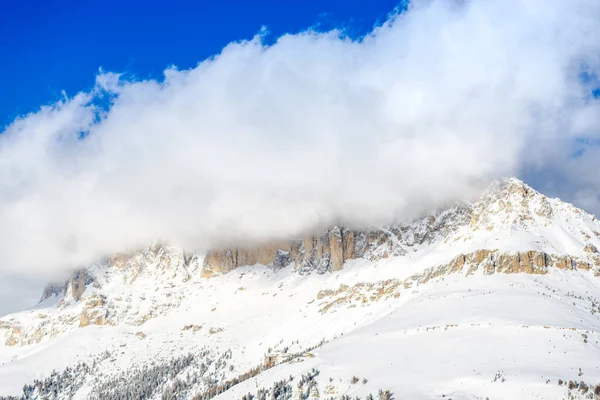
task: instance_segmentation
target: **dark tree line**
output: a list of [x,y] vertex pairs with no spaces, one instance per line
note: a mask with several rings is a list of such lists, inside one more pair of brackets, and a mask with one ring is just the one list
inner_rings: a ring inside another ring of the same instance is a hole
[[71,398],[83,385],[87,376],[95,370],[99,362],[104,360],[111,356],[109,352],[105,352],[100,354],[98,359],[94,359],[91,363],[82,362],[72,367],[68,367],[62,372],[52,371],[49,377],[42,380],[36,380],[31,384],[25,384],[23,387],[23,394],[20,396],[0,396],[0,400],[31,400],[35,399],[54,400],[61,398]]
[[[234,370],[231,350],[216,355],[206,348],[195,354],[189,354],[173,358],[164,362],[156,362],[134,367],[117,375],[107,370],[105,361],[113,356],[109,352],[105,352],[91,361],[80,363],[73,367],[69,367],[60,373],[53,371],[50,376],[42,380],[36,380],[31,384],[24,385],[22,396],[4,397],[0,396],[0,400],[31,400],[36,399],[51,400],[68,399],[72,397],[85,385],[90,388],[89,399],[96,400],[139,400],[159,397],[163,400],[178,400],[191,398],[195,400],[209,400],[218,395],[276,365],[293,360],[306,355],[310,351],[322,345],[325,341],[297,353],[285,353],[285,357],[276,363],[261,364],[227,380],[228,373]],[[256,395],[248,394],[248,399],[269,400],[289,400],[292,395],[291,376],[290,379],[277,382],[271,388],[259,390]],[[315,378],[319,371],[315,370],[302,376],[298,383],[303,399],[307,399],[312,391],[317,391]],[[115,362],[114,358],[107,361]],[[200,389],[201,393],[194,395]]]

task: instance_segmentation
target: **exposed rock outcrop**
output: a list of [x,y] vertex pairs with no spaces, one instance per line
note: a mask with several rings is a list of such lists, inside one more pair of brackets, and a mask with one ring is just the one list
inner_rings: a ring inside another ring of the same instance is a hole
[[202,276],[206,277],[229,272],[239,266],[261,264],[279,269],[293,263],[297,272],[302,274],[314,272],[319,273],[342,270],[346,261],[359,258],[374,260],[403,255],[412,248],[446,238],[471,221],[472,205],[465,203],[461,203],[433,213],[406,224],[394,224],[378,228],[353,230],[337,226],[317,234],[309,234],[298,240],[264,244],[253,247],[235,247],[210,251],[203,261]]
[[94,277],[90,275],[86,269],[82,269],[75,272],[69,282],[67,288],[67,294],[70,294],[74,301],[80,301],[81,297],[85,291],[87,285],[93,282]]
[[270,243],[254,247],[232,248],[209,252],[204,261],[202,275],[209,277],[216,273],[220,274],[229,272],[241,266],[261,264],[278,270],[294,262],[297,272],[304,273],[315,271],[321,273],[341,270],[345,261],[349,259],[355,258],[356,253],[355,249],[354,232],[337,227],[317,235],[306,235],[302,241],[294,241]]
[[94,281],[94,277],[90,275],[86,269],[80,269],[75,271],[69,280],[61,284],[48,284],[44,289],[39,302],[43,301],[54,296],[63,296],[72,298],[76,302],[80,300],[88,285]]
[[450,262],[429,268],[404,280],[392,279],[375,282],[361,282],[350,286],[342,284],[336,289],[328,289],[319,291],[316,296],[316,300],[319,301],[320,312],[324,313],[341,306],[354,306],[379,301],[383,299],[398,298],[404,290],[409,289],[415,285],[421,285],[433,280],[455,274],[472,275],[479,272],[489,276],[496,273],[509,274],[526,274],[543,275],[548,273],[551,268],[589,270],[593,268],[600,270],[600,255],[590,260],[557,255],[551,255],[543,252],[533,251],[511,253],[495,250],[480,250],[465,254],[454,257]]
[[107,325],[107,315],[106,311],[102,310],[89,310],[87,309],[82,312],[79,326],[80,328],[85,327],[91,325]]
[[554,210],[550,201],[547,197],[536,191],[518,179],[512,178],[505,181],[492,184],[485,194],[477,203],[472,211],[471,220],[470,224],[473,228],[490,230],[503,225],[522,224],[535,219],[544,223],[549,223],[551,218],[554,214]]
[[105,325],[109,323],[108,318],[108,312],[105,308],[106,302],[106,296],[97,294],[86,299],[84,308],[81,314],[80,320],[79,327],[84,327],[90,325]]
[[44,289],[41,297],[39,301],[40,302],[45,301],[45,300],[54,296],[61,296],[65,294],[67,289],[67,286],[68,282],[65,282],[61,284],[50,284],[46,285]]
[[19,340],[22,333],[21,328],[18,326],[14,326],[11,330],[10,335],[7,339],[5,343],[8,346],[14,346],[18,344],[19,344]]
[[481,269],[485,275],[490,275],[496,273],[515,274],[519,273],[532,274],[547,274],[550,268],[556,268],[566,270],[589,270],[600,266],[600,256],[585,259],[563,255],[553,255],[538,251],[514,252],[500,252],[496,250],[480,250],[466,254],[462,254],[456,257],[447,264],[432,268],[416,280],[422,283],[440,276],[463,271],[467,266],[467,276]]
[[206,277],[229,272],[241,266],[259,264],[279,269],[294,263],[296,271],[301,274],[314,272],[319,273],[342,270],[346,261],[358,258],[375,260],[404,255],[412,247],[430,243],[445,237],[470,222],[470,207],[461,203],[436,214],[427,216],[407,224],[392,225],[376,229],[352,230],[337,226],[317,234],[309,234],[300,240],[265,244],[253,247],[232,248],[210,251],[204,259],[201,275]]
[[10,331],[10,334],[6,340],[5,343],[6,346],[18,346],[29,345],[39,343],[42,339],[44,335],[42,331],[39,327],[32,329],[28,331],[23,327],[17,324],[16,324],[9,327]]

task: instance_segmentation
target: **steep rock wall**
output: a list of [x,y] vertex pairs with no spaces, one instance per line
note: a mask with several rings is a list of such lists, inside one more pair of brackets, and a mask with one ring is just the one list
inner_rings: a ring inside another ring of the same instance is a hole
[[208,252],[204,260],[202,272],[203,276],[209,277],[216,273],[220,274],[229,272],[240,266],[260,264],[279,269],[294,263],[297,271],[303,273],[314,271],[321,273],[341,270],[346,260],[356,258],[354,232],[342,228],[336,227],[316,235],[306,235],[303,240],[275,242],[253,247],[230,248]]

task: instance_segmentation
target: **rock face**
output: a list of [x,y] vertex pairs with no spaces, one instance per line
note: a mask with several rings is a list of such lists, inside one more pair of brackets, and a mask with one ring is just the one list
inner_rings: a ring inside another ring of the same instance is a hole
[[[484,195],[474,206],[471,213],[471,226],[476,229],[483,229],[490,230],[498,227],[502,225],[522,224],[535,219],[545,224],[550,223],[550,219],[554,216],[555,212],[552,207],[551,200],[517,179],[512,178],[502,182],[496,182],[490,186]],[[575,211],[579,211],[572,206],[569,206]]]
[[102,295],[96,295],[86,299],[85,307],[81,313],[79,327],[84,327],[90,325],[105,325],[110,322],[108,322],[108,312],[105,308],[106,302],[106,297]]
[[467,271],[467,275],[473,274],[475,271],[482,270],[485,275],[491,275],[495,273],[514,274],[522,273],[527,274],[542,275],[548,273],[549,268],[556,268],[566,270],[583,270],[587,271],[594,268],[600,267],[600,256],[585,259],[563,255],[554,255],[538,251],[514,252],[501,252],[497,250],[479,250],[471,253],[459,255],[447,264],[431,269],[429,273],[424,275],[425,281],[441,276],[462,271],[465,266],[468,267]]
[[326,313],[331,309],[346,305],[352,307],[385,299],[400,297],[404,290],[455,274],[460,274],[468,276],[478,273],[485,275],[502,274],[522,274],[545,275],[553,268],[579,270],[600,269],[600,255],[583,259],[569,256],[553,255],[538,251],[514,252],[502,252],[498,250],[489,250],[485,249],[459,255],[447,263],[431,267],[404,280],[392,279],[375,282],[360,282],[351,286],[342,284],[336,289],[328,289],[319,291],[315,299],[320,301],[320,313]]
[[64,295],[67,289],[67,282],[60,284],[48,284],[44,289],[41,297],[39,301],[40,302],[44,301],[45,300],[54,296],[60,296]]
[[[583,224],[585,230],[581,230],[582,235],[588,239],[596,237],[600,238],[600,234],[585,227],[586,221],[595,219],[572,205],[548,198],[517,179],[513,178],[492,184],[480,199],[474,203],[464,202],[429,214],[408,224],[394,224],[375,229],[352,230],[337,227],[320,233],[305,236],[302,240],[259,246],[252,248],[231,248],[210,252],[204,261],[202,275],[209,277],[216,273],[225,273],[244,265],[264,264],[278,269],[293,263],[297,272],[302,274],[313,272],[322,273],[341,270],[346,261],[357,258],[375,260],[404,255],[419,246],[441,241],[464,240],[466,236],[458,237],[453,233],[468,231],[466,237],[475,233],[506,229],[516,226],[525,230],[530,226],[547,226],[552,224],[555,216],[566,213]],[[523,253],[519,258],[499,261],[503,269],[512,270],[526,269],[533,272],[545,262],[535,255]],[[583,251],[596,254],[597,248],[590,243]],[[569,260],[557,260],[558,266]]]
[[216,273],[226,273],[241,266],[260,264],[280,269],[294,262],[297,272],[304,273],[315,271],[321,273],[341,270],[345,261],[349,259],[355,258],[354,232],[339,227],[335,227],[317,235],[306,235],[303,240],[286,242],[268,243],[264,245],[248,248],[232,248],[208,252],[204,260],[202,275],[209,277]]
[[0,323],[0,329],[9,329],[9,335],[4,343],[7,346],[21,346],[34,344],[38,343],[42,340],[44,335],[42,331],[39,327],[32,329],[27,332],[25,328],[18,324],[7,326],[3,326]]
[[90,276],[84,268],[83,270],[79,270],[75,272],[68,285],[72,296],[75,301],[79,301],[82,295],[85,290],[87,285],[93,281],[93,277]]
[[303,274],[314,272],[321,273],[340,271],[346,261],[359,258],[375,260],[404,255],[412,247],[430,243],[445,237],[470,223],[471,207],[465,204],[459,204],[432,215],[428,215],[409,224],[397,224],[375,229],[352,230],[337,226],[316,234],[309,234],[299,240],[266,244],[253,247],[228,248],[210,251],[204,259],[202,271],[202,276],[207,277],[228,272],[241,266],[260,264],[279,269],[294,263],[296,272]]
[[69,280],[61,284],[48,284],[44,289],[39,302],[43,301],[54,296],[70,296],[75,301],[79,301],[85,290],[88,285],[93,282],[93,277],[89,275],[86,269],[82,269],[75,271]]

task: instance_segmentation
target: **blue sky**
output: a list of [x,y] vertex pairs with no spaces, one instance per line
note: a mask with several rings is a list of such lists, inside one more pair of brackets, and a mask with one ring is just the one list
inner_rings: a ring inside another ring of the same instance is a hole
[[290,32],[297,32],[314,25],[322,29],[342,27],[348,30],[349,34],[358,36],[370,30],[375,23],[383,21],[397,4],[396,0],[347,1],[339,0],[319,1],[315,0],[295,1],[196,1],[184,0],[169,2],[152,0],[102,1],[61,0],[57,1],[19,0],[0,2],[0,48],[1,54],[0,73],[2,94],[0,98],[0,126],[10,123],[15,117],[38,109],[40,105],[52,103],[61,97],[62,89],[70,96],[81,90],[90,90],[99,67],[108,71],[125,72],[140,78],[159,78],[166,66],[175,65],[180,68],[190,68],[205,58],[217,53],[229,42],[252,37],[264,25],[274,37]]

